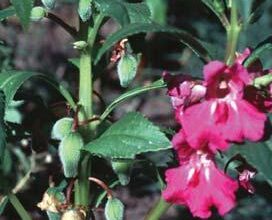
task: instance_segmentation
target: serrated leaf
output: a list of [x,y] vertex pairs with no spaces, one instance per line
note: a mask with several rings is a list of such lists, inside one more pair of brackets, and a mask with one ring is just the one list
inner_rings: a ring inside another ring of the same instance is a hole
[[272,151],[266,143],[264,141],[263,143],[259,142],[260,143],[247,143],[243,145],[236,145],[234,146],[229,150],[228,155],[234,155],[239,153],[240,154],[248,161],[248,163],[255,167],[258,171],[258,172],[262,174],[267,181],[271,184],[272,184],[272,174],[271,170],[272,164]]
[[15,9],[16,13],[16,14],[19,18],[22,25],[25,29],[28,27],[30,20],[31,11],[33,6],[34,1],[32,0],[11,0],[11,2]]
[[2,213],[3,213],[6,206],[8,202],[8,197],[6,196],[2,196],[4,197],[0,197],[0,215],[2,215]]
[[115,198],[109,198],[106,204],[105,209],[105,214],[106,220],[123,220],[124,214],[124,206],[122,202],[119,199]]
[[154,32],[161,32],[168,33],[172,34],[177,37],[177,39],[187,46],[199,57],[206,62],[210,62],[211,58],[208,52],[200,42],[194,37],[190,34],[186,32],[176,28],[168,26],[162,26],[158,24],[154,23],[134,23],[124,27],[118,31],[109,36],[106,40],[101,48],[99,49],[95,59],[95,65],[100,60],[104,53],[108,50],[119,41],[122,39],[126,38],[129,36],[141,33]]
[[260,58],[260,55],[264,52],[272,49],[272,36],[269,37],[257,45],[252,52],[243,63],[243,64],[245,67],[249,67],[253,62]]
[[117,0],[95,0],[96,4],[97,7],[100,12],[106,16],[112,17],[113,18],[122,26],[123,26],[136,22],[150,22],[150,19],[151,15],[148,6],[144,3],[128,3]]
[[121,119],[115,123],[108,129],[97,139],[87,144],[84,149],[92,154],[108,158],[115,158],[132,159],[138,154],[146,152],[153,152],[171,148],[171,143],[158,127],[154,125],[139,113],[131,112],[126,115]]
[[13,6],[10,6],[10,7],[0,10],[0,21],[1,21],[11,16],[15,15],[16,11],[15,13],[15,10]]

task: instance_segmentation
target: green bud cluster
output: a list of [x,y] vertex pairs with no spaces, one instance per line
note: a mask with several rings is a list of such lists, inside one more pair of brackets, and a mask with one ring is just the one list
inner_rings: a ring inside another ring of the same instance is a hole
[[66,117],[61,119],[57,121],[53,127],[52,133],[52,137],[61,141],[58,149],[61,162],[62,163],[65,177],[69,178],[76,177],[78,172],[78,165],[80,158],[80,151],[84,144],[83,138],[82,137],[79,132],[73,131],[72,132],[73,120],[74,119]]

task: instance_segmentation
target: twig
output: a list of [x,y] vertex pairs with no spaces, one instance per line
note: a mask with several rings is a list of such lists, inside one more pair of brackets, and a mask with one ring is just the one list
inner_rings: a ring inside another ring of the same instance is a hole
[[112,192],[109,188],[103,181],[98,179],[94,177],[89,177],[88,179],[93,182],[94,182],[101,187],[107,192],[107,197],[110,199],[113,197]]
[[46,14],[46,18],[47,18],[57,23],[58,24],[63,28],[74,38],[78,37],[77,36],[77,32],[76,29],[65,22],[60,18],[54,14],[49,12]]

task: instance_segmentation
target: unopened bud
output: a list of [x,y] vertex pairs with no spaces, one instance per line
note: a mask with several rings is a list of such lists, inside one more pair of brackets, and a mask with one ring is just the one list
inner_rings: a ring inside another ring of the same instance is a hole
[[52,131],[52,138],[59,140],[61,140],[72,131],[73,122],[73,118],[65,117],[63,118],[58,120],[54,125]]
[[82,210],[78,210],[70,209],[72,210],[68,210],[64,212],[61,218],[61,220],[85,220],[86,216],[86,213]]
[[79,0],[78,12],[80,17],[83,22],[85,22],[90,19],[92,12],[92,8],[91,6],[92,0]]
[[38,6],[33,8],[32,7],[30,19],[33,21],[39,21],[43,19],[46,15],[46,10],[42,7]]
[[136,75],[137,72],[138,62],[135,56],[130,54],[124,54],[119,61],[117,67],[117,72],[119,77],[120,83],[120,84],[122,87],[126,87],[129,85]]
[[124,206],[122,202],[119,199],[115,198],[109,198],[106,204],[105,209],[105,214],[106,220],[123,220],[124,210]]
[[64,137],[59,146],[59,155],[63,166],[64,172],[65,177],[69,178],[77,176],[78,170],[78,165],[80,158],[80,151],[83,146],[84,145],[83,140],[80,134],[76,132],[73,132]]

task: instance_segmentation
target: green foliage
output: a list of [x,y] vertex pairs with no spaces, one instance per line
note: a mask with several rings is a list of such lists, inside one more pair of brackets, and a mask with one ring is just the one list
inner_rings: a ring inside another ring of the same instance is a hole
[[95,59],[95,64],[100,60],[104,53],[120,40],[139,33],[156,32],[163,32],[167,33],[172,34],[180,41],[187,46],[192,49],[193,52],[199,57],[206,62],[207,62],[212,59],[211,58],[208,52],[200,42],[194,37],[190,34],[186,32],[173,27],[167,26],[162,26],[158,24],[154,23],[134,23],[124,27],[118,31],[108,37],[101,48],[98,51],[98,53]]
[[40,75],[40,74],[32,72],[22,71],[8,71],[0,74],[0,89],[2,89],[4,91],[6,100],[6,103],[9,104],[12,100],[17,91],[24,82],[34,76],[36,76]]
[[122,26],[123,26],[136,22],[150,22],[150,19],[151,15],[148,6],[144,3],[127,3],[122,1],[116,0],[95,0],[96,5],[98,9],[104,16],[108,16],[113,18]]
[[89,20],[92,14],[92,0],[79,0],[78,11],[78,13],[82,21],[85,22]]
[[105,214],[106,220],[123,220],[124,214],[124,206],[122,202],[119,199],[115,198],[109,198],[106,204],[105,209]]
[[34,2],[33,0],[11,0],[11,2],[15,9],[16,13],[16,14],[19,18],[24,29],[26,29],[28,26],[29,25],[31,12]]
[[263,11],[263,7],[261,6],[265,6],[262,4],[267,0],[239,0],[238,3],[240,11],[240,14],[242,18],[244,25],[252,24],[253,23],[257,21],[260,17]]
[[5,114],[5,97],[3,93],[4,92],[0,92],[0,165],[2,162],[5,150],[6,144],[6,134],[4,118]]
[[237,154],[241,154],[248,162],[250,164],[255,167],[258,171],[258,172],[262,174],[267,181],[271,184],[272,184],[272,173],[270,167],[271,169],[272,163],[272,149],[267,145],[271,142],[259,142],[257,143],[247,143],[243,145],[236,145],[231,148],[230,149],[227,153],[227,155],[232,156]]
[[222,13],[224,13],[225,9],[225,4],[223,0],[201,0],[202,2],[214,12],[219,19],[221,19]]
[[132,81],[136,75],[137,71],[138,63],[137,59],[134,55],[130,54],[126,54],[122,56],[118,63],[117,67],[117,71],[120,82],[120,85],[123,87],[128,87],[128,86]]
[[243,65],[246,67],[248,67],[251,65],[249,64],[255,63],[253,62],[260,58],[261,54],[268,50],[271,50],[272,48],[272,37],[269,37],[263,41],[256,46],[248,58],[244,61]]
[[151,16],[152,20],[158,23],[163,25],[167,23],[167,1],[165,0],[145,0],[145,1],[149,8],[151,13]]
[[145,118],[141,114],[132,112],[127,114],[121,119],[115,123],[108,129],[97,139],[87,144],[83,149],[86,150],[92,154],[108,158],[118,159],[119,158],[128,159],[132,159],[138,154],[146,152],[154,152],[171,148],[171,143],[162,132],[160,132],[159,128],[155,126]]
[[78,170],[78,166],[80,158],[80,151],[82,148],[84,143],[82,138],[80,134],[76,132],[72,132],[64,137],[59,146],[59,155],[63,166],[64,172],[65,177],[69,177],[68,178],[77,176]]
[[147,86],[136,88],[124,93],[116,99],[106,108],[104,112],[101,116],[101,119],[104,120],[111,112],[114,108],[115,108],[121,103],[135,96],[152,90],[166,87],[166,85],[162,79],[160,80],[158,80]]
[[2,213],[3,213],[8,202],[8,197],[6,196],[2,196],[4,197],[0,197],[0,215],[2,215]]
[[132,160],[112,160],[111,163],[112,167],[114,171],[118,177],[119,181],[120,181],[121,185],[127,185],[129,182],[133,164],[135,162]]
[[50,10],[54,9],[56,1],[57,0],[41,0],[43,4],[47,9],[52,9]]
[[2,21],[11,16],[15,15],[16,11],[15,13],[15,10],[13,6],[10,6],[10,7],[0,10],[0,21]]
[[61,140],[70,133],[71,133],[72,129],[73,122],[73,118],[65,117],[60,119],[54,124],[52,131],[52,138],[59,140]]

